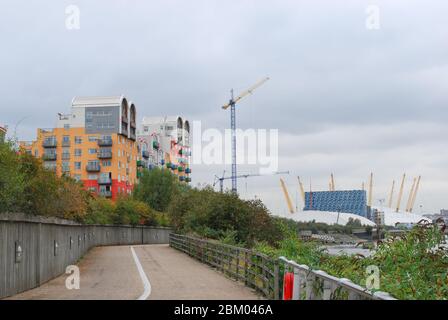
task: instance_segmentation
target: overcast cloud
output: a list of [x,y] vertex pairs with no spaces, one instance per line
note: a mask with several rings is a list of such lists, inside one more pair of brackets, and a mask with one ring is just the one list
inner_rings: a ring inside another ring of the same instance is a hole
[[[2,2],[0,67],[1,123],[9,124],[11,131],[24,116],[16,131],[20,139],[34,139],[37,127],[53,127],[57,112],[68,112],[71,100],[75,95],[114,95],[123,93],[137,104],[139,117],[177,113],[193,120],[201,120],[204,128],[226,129],[229,125],[229,114],[219,107],[229,99],[229,88],[241,91],[266,75],[272,79],[238,106],[238,125],[242,128],[280,129],[279,170],[289,170],[292,174],[286,178],[293,197],[297,196],[296,176],[300,175],[308,186],[311,177],[314,190],[327,189],[329,173],[335,172],[337,188],[358,189],[372,170],[375,175],[374,202],[387,197],[392,179],[399,180],[404,171],[408,174],[406,196],[413,176],[423,175],[416,209],[432,212],[447,206],[448,176],[447,125],[448,41],[447,2],[414,0],[290,1],[193,1],[128,1],[99,0],[73,1],[15,0]],[[261,177],[239,181],[242,197],[261,197],[273,212],[283,214],[286,208],[277,177]],[[192,167],[194,183],[212,183],[214,174],[222,174],[223,166],[197,166]],[[65,8],[71,4],[78,5],[81,15],[81,30],[67,30]],[[366,30],[365,25],[367,5],[377,5],[380,9],[380,30]],[[258,168],[241,166],[239,172],[256,172]]]

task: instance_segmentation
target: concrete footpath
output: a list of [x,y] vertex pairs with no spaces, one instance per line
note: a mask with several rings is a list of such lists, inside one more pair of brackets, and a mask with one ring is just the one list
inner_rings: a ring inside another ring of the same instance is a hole
[[80,290],[67,290],[65,283],[68,275],[63,275],[39,287],[14,296],[8,299],[80,299],[84,300],[109,299],[125,300],[130,299],[149,299],[162,300],[166,299],[183,300],[197,299],[199,300],[228,299],[245,300],[262,298],[244,285],[227,278],[213,269],[166,245],[143,245],[139,246],[126,246],[98,247],[93,249],[79,262],[80,274]]

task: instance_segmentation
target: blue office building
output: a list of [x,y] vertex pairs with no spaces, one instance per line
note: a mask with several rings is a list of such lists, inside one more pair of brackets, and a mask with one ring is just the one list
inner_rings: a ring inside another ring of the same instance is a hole
[[349,190],[347,191],[328,191],[306,192],[305,195],[305,205],[304,210],[330,211],[335,212],[353,213],[367,218],[367,198],[366,191],[362,190]]

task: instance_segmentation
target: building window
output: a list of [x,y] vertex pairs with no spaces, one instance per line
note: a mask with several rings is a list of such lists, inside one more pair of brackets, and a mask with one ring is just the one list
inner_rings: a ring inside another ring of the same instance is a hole
[[76,157],[80,157],[82,154],[82,149],[75,149],[75,155]]
[[88,179],[91,180],[98,180],[98,175],[88,175]]
[[96,154],[97,153],[97,149],[89,149],[89,154]]
[[62,142],[65,144],[70,143],[70,136],[64,135],[63,138]]
[[75,144],[82,144],[82,137],[78,136],[75,136]]
[[89,142],[96,142],[98,139],[98,137],[96,136],[89,136],[88,138]]
[[75,169],[76,170],[81,170],[81,162],[76,162],[74,163]]
[[63,162],[62,163],[62,171],[65,172],[69,172],[70,170],[70,162],[65,161]]
[[102,161],[102,166],[105,167],[110,167],[111,165],[111,161],[109,160],[106,160]]

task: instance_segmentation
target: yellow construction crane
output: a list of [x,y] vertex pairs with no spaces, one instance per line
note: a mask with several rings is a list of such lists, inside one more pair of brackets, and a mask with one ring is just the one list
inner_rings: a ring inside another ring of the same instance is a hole
[[399,212],[401,201],[403,193],[404,186],[406,175],[407,174],[403,174],[402,182],[401,183],[400,190],[398,196],[396,208],[396,212]]
[[282,178],[280,178],[281,187],[285,197],[289,211],[292,215],[295,212],[293,206],[291,199],[287,190],[286,184]]
[[410,190],[408,200],[406,206],[405,212],[409,212],[412,201],[413,195],[414,195],[414,191],[416,184],[417,179],[415,177],[413,180],[413,183]]
[[331,173],[331,177],[330,184],[331,188],[330,186],[330,191],[335,191],[335,184],[334,177],[333,173]]
[[395,180],[393,180],[391,190],[389,197],[388,206],[390,208],[392,208],[393,195],[394,191],[395,184]]
[[373,173],[371,173],[370,176],[369,184],[368,199],[368,206],[371,207],[372,207],[372,199],[373,183]]
[[417,195],[417,193],[419,188],[421,177],[422,176],[419,176],[417,182],[412,199],[411,204],[409,210],[409,211],[411,214],[414,207]]
[[304,188],[299,176],[298,176],[299,190],[305,207],[305,193]]
[[[246,96],[253,93],[253,91],[262,85],[267,81],[271,79],[269,77],[265,77],[254,85],[239,95],[237,98],[233,99],[232,98],[234,105]],[[225,105],[221,107],[225,110],[232,106],[232,102],[230,102]]]

